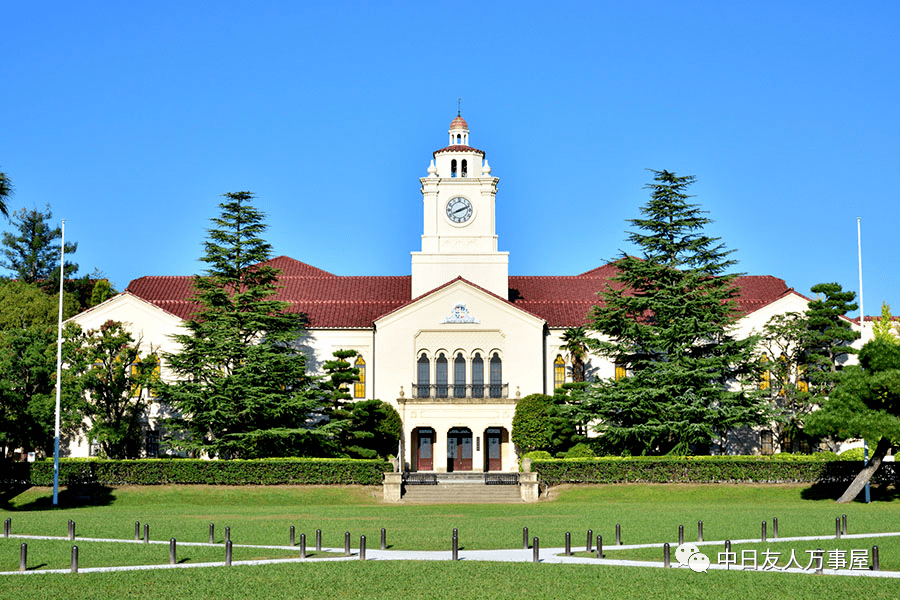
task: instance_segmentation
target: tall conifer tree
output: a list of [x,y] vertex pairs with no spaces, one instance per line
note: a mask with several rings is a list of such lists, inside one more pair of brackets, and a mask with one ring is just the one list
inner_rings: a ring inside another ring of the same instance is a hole
[[600,381],[588,391],[585,407],[590,419],[599,421],[598,429],[611,450],[639,454],[691,453],[719,440],[732,428],[765,421],[765,407],[752,396],[730,390],[728,384],[739,379],[749,367],[753,339],[736,340],[728,330],[737,321],[735,276],[726,272],[735,264],[722,242],[704,233],[704,227],[711,222],[697,206],[688,202],[687,190],[696,178],[655,170],[653,182],[647,185],[652,199],[640,210],[644,218],[629,220],[638,229],[627,237],[640,251],[640,257],[623,254],[617,262],[617,275],[602,293],[603,303],[592,311],[593,327],[606,340],[598,345],[601,352],[629,370],[625,379]]
[[305,357],[295,345],[304,328],[302,315],[288,310],[290,304],[276,300],[278,270],[262,263],[271,257],[271,246],[260,237],[266,229],[263,213],[252,206],[251,192],[225,193],[226,201],[220,204],[221,215],[213,220],[205,246],[206,273],[194,279],[196,312],[184,325],[190,333],[174,336],[182,347],[178,353],[165,355],[165,362],[178,379],[161,390],[161,397],[181,412],[183,418],[175,423],[187,435],[172,445],[225,458],[246,458],[316,454],[320,437],[328,433],[321,394],[311,388],[311,379],[306,373]]

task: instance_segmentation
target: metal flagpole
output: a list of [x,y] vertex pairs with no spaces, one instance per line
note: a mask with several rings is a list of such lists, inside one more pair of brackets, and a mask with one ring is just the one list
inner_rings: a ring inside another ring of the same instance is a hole
[[861,245],[861,233],[860,222],[861,220],[858,216],[857,221],[858,245],[858,260],[859,282],[859,299],[860,321],[860,329],[862,341],[865,344],[865,327],[863,301],[863,283],[862,268]]
[[[865,332],[865,326],[863,302],[863,282],[862,269],[861,246],[861,228],[860,224],[861,218],[857,217],[858,248],[859,291],[860,329],[862,343],[866,343]],[[864,468],[868,463],[868,447],[867,440],[864,439]],[[865,502],[870,504],[870,486],[868,481],[865,486]]]
[[62,338],[63,304],[64,264],[64,241],[65,237],[64,232],[65,220],[61,220],[61,248],[58,323],[56,387],[55,421],[54,456],[53,477],[53,487],[52,506],[58,506],[59,460],[60,430],[61,392],[61,354]]

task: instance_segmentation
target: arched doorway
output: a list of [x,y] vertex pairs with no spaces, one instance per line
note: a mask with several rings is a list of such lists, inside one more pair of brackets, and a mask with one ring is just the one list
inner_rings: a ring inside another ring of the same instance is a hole
[[433,456],[434,456],[433,448],[435,436],[435,431],[430,428],[418,428],[415,433],[415,454],[416,462],[415,471],[434,471],[434,466]]
[[470,429],[466,428],[453,428],[449,430],[447,440],[447,472],[462,471],[471,471],[473,468],[473,460],[472,433]]
[[502,449],[504,429],[498,427],[496,428],[489,428],[484,431],[485,449],[485,460],[484,471],[502,471]]

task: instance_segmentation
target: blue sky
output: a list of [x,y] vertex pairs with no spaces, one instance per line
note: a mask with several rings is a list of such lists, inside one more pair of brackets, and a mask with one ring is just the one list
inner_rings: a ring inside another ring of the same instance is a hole
[[695,199],[716,222],[708,229],[734,250],[740,272],[778,275],[803,294],[817,282],[834,281],[858,290],[856,218],[862,218],[865,313],[877,315],[884,300],[900,314],[900,263],[896,252],[900,73],[900,5],[895,2],[553,2],[426,3],[416,2],[37,2],[7,2],[0,48],[0,166],[17,188],[9,208],[51,206],[56,219],[66,219],[66,238],[76,240],[81,274],[100,268],[120,290],[141,275],[186,275],[199,272],[204,234],[224,192],[253,190],[268,219],[273,250],[340,275],[409,275],[411,251],[420,249],[422,210],[418,178],[425,176],[432,151],[444,146],[460,98],[472,145],[484,150],[501,185],[496,205],[499,248],[510,252],[511,275],[579,274],[616,257],[626,246],[627,219],[638,217],[652,168],[696,175]]

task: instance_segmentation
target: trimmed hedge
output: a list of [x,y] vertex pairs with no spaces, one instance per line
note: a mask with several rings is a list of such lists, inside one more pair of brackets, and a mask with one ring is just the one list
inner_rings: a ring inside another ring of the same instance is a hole
[[[96,484],[114,485],[204,484],[223,485],[338,484],[378,485],[382,483],[384,472],[391,470],[391,465],[383,460],[331,459],[202,460],[196,459],[149,459],[133,460],[65,459],[60,461],[60,485]],[[4,465],[0,479],[8,484],[52,485],[53,460]]]
[[[799,483],[850,483],[862,467],[861,462],[834,460],[833,456],[824,459],[807,456],[787,455],[782,458],[739,456],[665,457],[610,457],[579,459],[538,459],[533,461],[532,470],[538,472],[540,482],[545,485],[556,485],[564,483]],[[900,483],[900,469],[892,462],[885,462],[872,479],[873,483]]]

